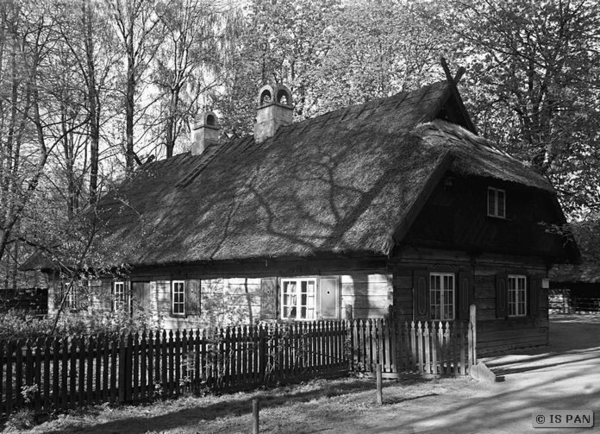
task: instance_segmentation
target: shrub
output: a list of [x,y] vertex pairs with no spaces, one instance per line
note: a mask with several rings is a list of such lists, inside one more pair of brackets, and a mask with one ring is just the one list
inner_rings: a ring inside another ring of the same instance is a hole
[[133,318],[126,312],[110,312],[92,315],[86,313],[72,314],[64,314],[60,316],[53,333],[55,318],[51,317],[43,317],[20,314],[10,311],[0,317],[0,340],[19,339],[34,339],[51,335],[60,336],[87,335],[103,333],[114,334],[141,332],[148,329],[149,320],[147,316],[139,315]]

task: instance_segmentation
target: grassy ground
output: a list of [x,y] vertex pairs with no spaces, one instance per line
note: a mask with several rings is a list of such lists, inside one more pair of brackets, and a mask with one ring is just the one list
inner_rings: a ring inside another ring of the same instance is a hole
[[[34,427],[26,432],[35,433],[146,433],[243,433],[252,432],[251,403],[253,398],[259,398],[261,403],[260,420],[261,433],[282,433],[349,432],[358,420],[363,421],[374,418],[391,418],[409,401],[451,393],[459,393],[466,385],[475,386],[474,382],[465,378],[459,379],[423,380],[411,379],[384,382],[384,407],[376,406],[375,383],[373,379],[362,378],[345,378],[332,380],[316,380],[305,383],[268,390],[219,396],[191,397],[144,406],[128,406],[113,408],[106,405],[68,413]],[[13,416],[3,432],[25,432],[17,427],[19,420]]]

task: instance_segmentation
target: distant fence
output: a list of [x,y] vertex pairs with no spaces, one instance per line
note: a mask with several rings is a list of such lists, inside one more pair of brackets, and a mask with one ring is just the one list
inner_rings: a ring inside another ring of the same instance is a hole
[[549,298],[549,309],[550,313],[581,314],[600,314],[600,297],[584,297],[572,294],[569,290],[554,289],[550,291]]
[[331,322],[324,321],[223,328],[211,331],[153,332],[115,336],[66,337],[0,342],[0,358],[3,368],[0,378],[1,411],[8,414],[26,406],[38,411],[63,410],[85,405],[113,402],[138,402],[158,398],[175,397],[187,392],[196,393],[203,389],[223,391],[248,389],[280,382],[292,382],[313,377],[346,374],[349,370],[370,374],[378,363],[382,364],[384,375],[393,376],[405,373],[432,375],[465,375],[474,359],[472,331],[464,322],[395,324],[381,319]]

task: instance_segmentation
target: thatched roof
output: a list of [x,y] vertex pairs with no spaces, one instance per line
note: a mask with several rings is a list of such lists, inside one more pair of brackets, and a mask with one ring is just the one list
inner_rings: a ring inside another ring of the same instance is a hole
[[[449,83],[439,82],[409,93],[404,93],[335,111],[279,129],[275,136],[259,144],[251,137],[211,146],[200,156],[183,154],[142,166],[134,177],[103,198],[99,206],[99,215],[104,224],[102,241],[119,247],[114,262],[141,265],[195,262],[199,261],[283,257],[304,257],[317,254],[360,253],[388,254],[404,233],[398,230],[416,208],[418,198],[427,194],[447,169],[468,176],[480,176],[518,183],[550,192],[552,188],[544,178],[461,126],[437,118],[448,118],[449,106],[457,107],[456,94]],[[459,120],[466,115],[454,111],[453,120]]]

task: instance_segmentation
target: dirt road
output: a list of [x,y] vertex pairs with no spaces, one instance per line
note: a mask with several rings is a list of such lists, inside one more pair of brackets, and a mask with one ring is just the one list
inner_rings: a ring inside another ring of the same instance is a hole
[[[368,427],[362,432],[379,433],[423,433],[434,432],[457,433],[552,433],[557,434],[561,432],[576,433],[600,432],[600,316],[560,316],[552,318],[550,347],[508,356],[483,359],[497,373],[504,374],[506,381],[485,386],[468,384],[464,389],[444,395],[421,399],[418,404],[406,406],[397,423]],[[582,409],[594,411],[595,428],[566,429],[556,428],[550,429],[532,428],[532,411],[536,408],[555,410],[565,410]]]

